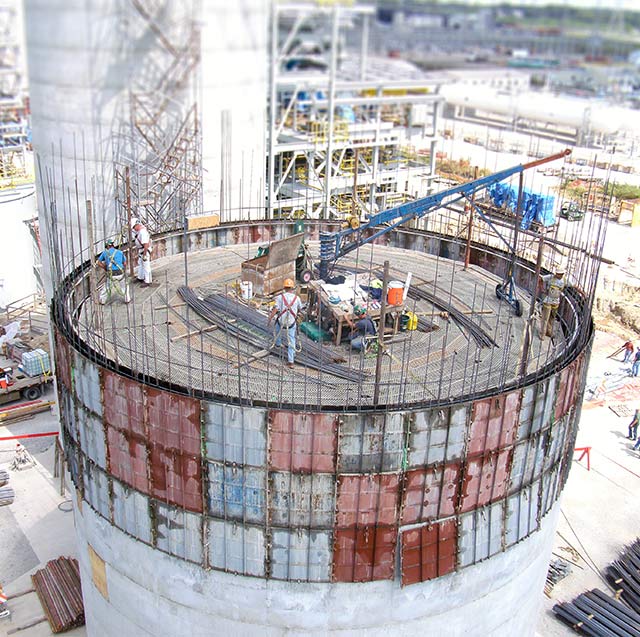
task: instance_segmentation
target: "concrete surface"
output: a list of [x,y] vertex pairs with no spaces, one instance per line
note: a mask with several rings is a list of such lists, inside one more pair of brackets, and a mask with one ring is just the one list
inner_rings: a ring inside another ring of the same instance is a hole
[[[576,634],[554,618],[551,609],[555,603],[572,599],[580,593],[595,587],[608,590],[600,574],[618,555],[625,545],[635,539],[640,527],[640,507],[636,506],[640,474],[640,455],[631,450],[631,442],[625,439],[629,418],[616,416],[610,407],[625,403],[632,409],[640,404],[640,380],[625,376],[630,366],[605,358],[622,344],[621,339],[599,332],[596,337],[587,388],[599,390],[594,398],[589,390],[583,409],[577,446],[591,446],[591,471],[587,471],[585,460],[578,461],[576,456],[561,502],[553,552],[569,559],[573,550],[581,556],[570,575],[554,587],[550,598],[543,597],[537,628],[539,637],[562,637]],[[3,549],[0,558],[0,576],[12,578],[0,580],[9,596],[12,618],[0,620],[0,634],[43,616],[37,596],[32,592],[12,600],[11,596],[31,588],[29,575],[49,559],[62,555],[77,555],[72,516],[57,507],[66,500],[58,494],[58,482],[52,478],[53,446],[50,439],[37,439],[29,444],[38,463],[35,468],[12,474],[11,483],[16,491],[16,500],[11,506],[0,508],[0,527]],[[15,434],[25,431],[47,430],[56,424],[52,414],[40,414],[32,420],[0,428],[0,436]],[[38,637],[51,634],[47,622],[19,632],[20,637]],[[14,443],[0,442],[0,466],[5,467],[11,461]],[[6,533],[21,558],[7,557]],[[67,634],[86,635],[83,627]],[[590,559],[595,565],[593,570],[587,563]],[[503,634],[514,634],[509,627]]]

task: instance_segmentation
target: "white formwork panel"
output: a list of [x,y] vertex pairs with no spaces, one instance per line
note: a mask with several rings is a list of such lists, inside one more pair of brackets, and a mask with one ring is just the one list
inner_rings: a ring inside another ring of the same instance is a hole
[[506,546],[511,546],[538,529],[538,499],[540,484],[538,480],[507,499],[507,506],[505,528],[505,542]]
[[269,506],[270,510],[270,523],[276,526],[296,527],[333,528],[335,513],[335,475],[325,474],[302,474],[286,472],[271,472],[270,477],[271,485]]
[[558,464],[549,471],[542,474],[541,481],[540,517],[544,516],[552,507],[556,500],[556,498],[559,493],[560,469]]
[[272,533],[271,552],[270,556],[271,576],[275,579],[317,582],[329,582],[331,578],[331,568],[333,556],[332,543],[332,534],[328,531],[316,531],[305,529],[288,530],[274,529]]
[[100,515],[108,520],[111,518],[110,511],[109,491],[107,474],[92,462],[85,459],[83,475],[84,477],[84,497],[89,503]]
[[462,567],[468,566],[485,559],[501,551],[503,547],[504,501],[502,501],[474,510],[460,517],[458,548],[458,564]]
[[208,459],[258,467],[264,467],[266,463],[266,433],[267,425],[266,410],[254,408],[226,405],[204,402],[203,409],[206,454]]
[[557,376],[552,376],[537,385],[537,388],[531,434],[551,426],[554,417],[555,397],[557,385]]
[[346,415],[341,418],[340,422],[338,452],[338,472],[343,473],[356,473],[397,471],[401,467],[404,450],[404,413],[397,413],[383,414],[368,414]]
[[532,423],[534,414],[536,397],[538,390],[538,385],[529,385],[523,389],[520,408],[518,429],[517,432],[517,440],[522,440],[528,437],[532,432]]
[[127,533],[148,544],[152,543],[150,511],[148,497],[116,479],[112,477],[113,499],[113,520],[115,525]]
[[264,523],[266,514],[266,471],[262,469],[224,465],[214,462],[208,462],[207,504],[209,513],[214,517],[253,523]]
[[97,365],[91,362],[74,350],[74,367],[73,372],[75,393],[79,401],[92,411],[99,416],[103,416],[102,394],[99,369]]
[[554,423],[550,432],[550,439],[549,448],[545,458],[544,469],[547,470],[556,465],[559,461],[564,448],[568,428],[569,416],[565,416]]
[[265,573],[265,543],[264,528],[240,524],[221,520],[209,519],[207,523],[208,527],[208,555],[209,563],[212,567],[229,572],[263,577]]
[[106,470],[106,451],[105,436],[102,421],[82,406],[79,406],[77,410],[78,420],[78,428],[80,436],[80,446],[84,453],[95,463],[102,468]]
[[157,548],[171,554],[196,563],[203,563],[203,546],[201,524],[202,516],[195,514],[156,501],[155,506],[156,534],[156,544]]
[[452,407],[417,412],[411,427],[408,461],[409,467],[415,467],[459,460],[463,453],[468,416],[467,405],[460,405]]

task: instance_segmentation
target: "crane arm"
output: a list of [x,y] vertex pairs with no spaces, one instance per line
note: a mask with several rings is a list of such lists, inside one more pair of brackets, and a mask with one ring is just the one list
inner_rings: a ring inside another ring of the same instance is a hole
[[[479,191],[533,167],[563,158],[572,153],[569,148],[557,154],[527,163],[514,166],[495,173],[433,194],[421,199],[394,207],[371,216],[366,223],[354,229],[349,228],[333,233],[320,233],[320,278],[326,278],[330,265],[339,258],[363,245],[373,242],[379,237],[414,219],[418,219],[446,205],[450,205]],[[369,232],[376,227],[375,232]]]

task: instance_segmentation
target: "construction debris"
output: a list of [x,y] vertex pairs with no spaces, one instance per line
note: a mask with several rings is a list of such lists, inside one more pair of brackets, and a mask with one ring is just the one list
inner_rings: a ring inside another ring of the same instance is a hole
[[555,605],[553,611],[559,619],[573,628],[577,633],[594,637],[640,637],[640,615],[615,599],[608,596],[597,588],[577,597],[574,601]]
[[8,483],[10,478],[10,474],[4,469],[0,469],[0,488]]
[[12,487],[8,486],[0,487],[0,506],[12,504],[15,498],[15,493]]
[[625,550],[618,559],[608,566],[607,571],[607,579],[612,585],[618,597],[628,604],[635,611],[640,614],[640,539],[636,539],[634,543],[625,549]]
[[551,561],[547,574],[545,586],[545,593],[549,598],[555,585],[560,581],[569,575],[572,571],[570,563],[560,557]]
[[60,633],[85,624],[79,567],[76,559],[65,557],[60,557],[48,562],[46,566],[32,575],[32,581],[50,625],[52,633]]

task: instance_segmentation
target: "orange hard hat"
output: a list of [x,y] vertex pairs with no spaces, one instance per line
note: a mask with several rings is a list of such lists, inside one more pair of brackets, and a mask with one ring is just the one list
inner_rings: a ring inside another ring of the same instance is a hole
[[284,288],[288,288],[291,289],[295,287],[294,281],[290,278],[288,278],[284,280]]

